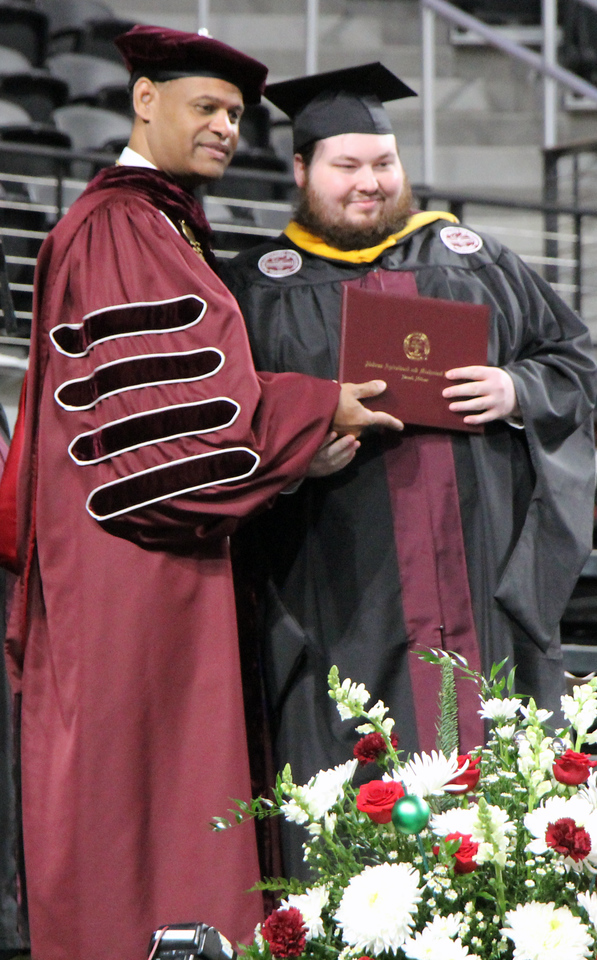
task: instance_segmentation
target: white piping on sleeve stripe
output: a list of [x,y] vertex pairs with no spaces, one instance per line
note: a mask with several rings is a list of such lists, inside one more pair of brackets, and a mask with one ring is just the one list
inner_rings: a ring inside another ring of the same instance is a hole
[[86,502],[86,509],[92,517],[100,522],[112,519],[147,507],[159,502],[189,494],[208,487],[219,486],[245,479],[252,475],[259,465],[261,459],[258,454],[246,447],[234,447],[225,449],[165,463],[131,475],[131,478],[150,474],[186,462],[198,461],[210,457],[239,452],[248,454],[254,457],[254,463],[251,469],[239,475],[192,486],[166,493],[158,497],[133,505],[103,516],[97,514],[90,508],[90,503],[94,495],[102,491],[126,482],[128,478],[121,478],[102,485],[92,490]]
[[[67,411],[76,411],[92,409],[100,401],[127,391],[149,387],[169,384],[193,382],[208,378],[219,372],[225,361],[225,355],[221,350],[215,347],[207,347],[196,350],[170,353],[159,353],[143,354],[122,358],[99,365],[95,368],[91,375],[66,381],[57,388],[54,395],[57,404]],[[91,381],[98,372],[121,365],[141,360],[154,360],[193,356],[210,352],[220,355],[220,361],[214,369],[206,373],[186,378],[177,378],[142,382],[118,388],[101,394],[89,404],[78,406],[66,404],[59,399],[59,392],[66,387]]]
[[[169,441],[187,436],[208,434],[231,426],[237,418],[241,408],[238,402],[226,397],[217,397],[206,400],[157,408],[132,415],[108,422],[96,429],[77,435],[69,445],[68,452],[75,463],[82,466],[93,465],[116,456],[133,451],[142,447]],[[73,452],[73,448],[79,440],[92,437],[111,427],[137,420],[142,420],[163,412],[201,407],[207,404],[212,404],[219,401],[226,401],[235,407],[235,411],[227,421],[202,430],[193,429],[161,437],[157,437],[110,452],[91,460],[79,460]]]
[[181,234],[174,223],[167,215],[164,211],[160,210],[159,212],[164,218],[180,239]]
[[[60,354],[70,357],[79,358],[87,355],[91,349],[101,343],[133,336],[138,336],[148,334],[158,334],[178,332],[191,327],[200,322],[204,315],[207,308],[207,302],[193,293],[182,296],[158,301],[146,301],[116,304],[85,314],[81,323],[71,324],[59,324],[50,330],[49,336],[54,346]],[[82,353],[70,353],[62,348],[56,341],[56,335],[58,331],[66,329],[75,330],[81,330],[88,319],[116,310],[122,310],[143,307],[153,307],[180,302],[191,299],[195,300],[201,305],[199,313],[195,319],[178,327],[143,329],[114,334],[92,341]]]

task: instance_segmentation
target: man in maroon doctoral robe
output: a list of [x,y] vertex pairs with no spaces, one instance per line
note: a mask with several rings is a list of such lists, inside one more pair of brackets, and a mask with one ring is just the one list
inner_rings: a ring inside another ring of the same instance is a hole
[[210,830],[210,818],[227,812],[232,797],[250,798],[250,788],[227,536],[240,518],[268,505],[277,493],[300,478],[332,425],[341,433],[375,422],[400,428],[399,422],[364,409],[356,398],[380,392],[383,384],[345,385],[295,374],[256,375],[238,305],[212,269],[208,226],[189,188],[224,173],[236,145],[243,102],[258,102],[266,71],[259,63],[208,37],[140,26],[116,41],[132,73],[135,124],[120,165],[101,172],[46,240],[38,259],[31,352],[17,495],[17,531],[20,578],[9,634],[13,687],[22,694],[22,771],[24,836],[32,951],[34,960],[143,960],[152,930],[164,924],[203,920],[233,940],[248,937],[261,915],[260,894],[245,892],[259,878],[254,835],[251,825],[221,833]]

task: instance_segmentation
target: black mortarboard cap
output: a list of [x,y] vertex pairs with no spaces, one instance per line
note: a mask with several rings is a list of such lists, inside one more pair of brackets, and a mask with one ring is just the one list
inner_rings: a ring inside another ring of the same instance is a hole
[[374,62],[344,69],[306,76],[270,85],[265,88],[265,96],[292,119],[294,150],[299,151],[311,142],[344,133],[366,133],[383,134],[393,132],[389,118],[383,106],[384,102],[418,95],[380,62]]
[[137,25],[129,31],[117,37],[114,41],[120,52],[131,75],[132,83],[142,75],[158,82],[190,76],[207,76],[222,79],[234,84],[240,89],[247,104],[258,104],[265,87],[267,69],[262,63],[211,37],[162,27],[146,25]]

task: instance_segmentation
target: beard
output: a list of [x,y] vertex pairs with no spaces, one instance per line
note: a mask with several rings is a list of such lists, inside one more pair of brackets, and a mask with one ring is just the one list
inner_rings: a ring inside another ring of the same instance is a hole
[[403,229],[412,213],[413,199],[410,183],[406,177],[400,194],[394,199],[385,201],[375,220],[369,223],[357,224],[350,222],[343,214],[330,211],[325,199],[312,188],[308,176],[304,187],[299,188],[299,196],[294,218],[295,222],[338,250],[346,251],[364,249],[375,246],[385,241],[387,237]]

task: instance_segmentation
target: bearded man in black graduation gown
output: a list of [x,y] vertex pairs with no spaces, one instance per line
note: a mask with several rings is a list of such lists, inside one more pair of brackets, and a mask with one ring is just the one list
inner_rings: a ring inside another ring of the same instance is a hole
[[[327,673],[333,664],[388,705],[402,751],[431,750],[435,745],[439,671],[420,660],[419,651],[438,647],[465,656],[470,666],[487,672],[495,661],[516,667],[516,691],[534,696],[540,706],[556,711],[565,685],[558,623],[591,545],[594,489],[593,410],[596,380],[587,328],[547,284],[498,241],[468,229],[445,212],[411,213],[412,198],[383,102],[413,93],[378,63],[268,86],[266,96],[293,117],[296,180],[300,191],[296,214],[281,236],[241,255],[226,265],[224,278],[238,300],[247,324],[257,370],[306,372],[323,378],[338,377],[341,283],[346,282],[432,297],[489,305],[491,313],[487,365],[452,369],[439,387],[447,405],[469,424],[484,424],[484,434],[407,428],[402,435],[371,432],[359,440],[329,436],[304,482],[247,532],[243,547],[261,578],[262,652],[277,764],[291,763],[295,783],[350,758],[356,740],[352,724],[342,723],[327,695]],[[458,684],[461,753],[475,747],[484,739],[476,687],[464,680]]]

